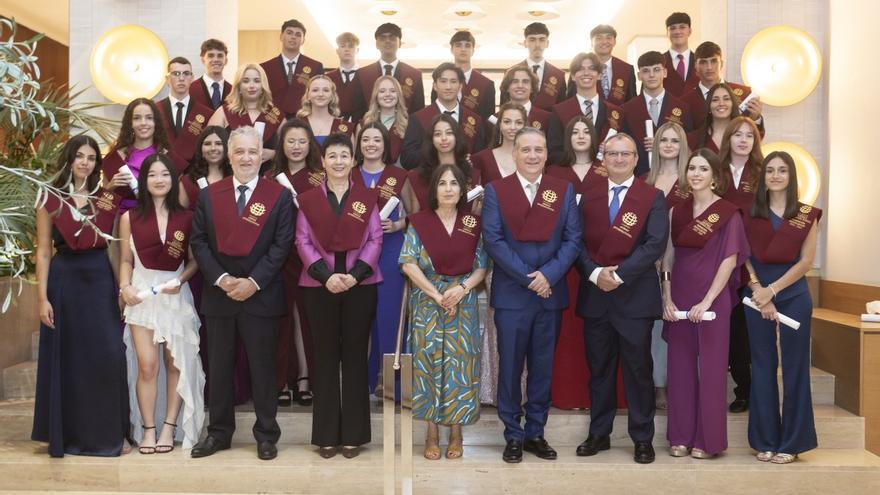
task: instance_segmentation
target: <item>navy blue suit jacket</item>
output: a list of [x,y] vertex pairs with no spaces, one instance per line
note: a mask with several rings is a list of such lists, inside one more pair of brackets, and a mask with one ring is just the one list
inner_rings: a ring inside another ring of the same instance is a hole
[[[617,274],[625,282],[612,292],[605,292],[588,279],[594,269],[601,266],[591,259],[588,251],[584,245],[576,264],[581,275],[576,311],[580,317],[599,318],[610,312],[626,318],[646,318],[659,319],[662,315],[662,310],[660,285],[655,263],[665,252],[669,231],[669,221],[665,198],[662,191],[658,190],[648,215],[647,223],[637,239],[629,256],[619,263]],[[591,228],[585,224],[584,229]]]
[[[520,309],[537,302],[546,310],[561,310],[568,306],[568,293],[565,275],[576,259],[581,248],[581,218],[575,202],[575,196],[572,185],[567,186],[555,227],[549,240],[545,242],[519,242],[505,224],[494,187],[490,183],[486,188],[482,213],[482,234],[485,249],[494,261],[495,267],[493,272],[490,303],[493,308],[504,309]],[[527,287],[533,280],[526,275],[536,270],[541,272],[551,284],[552,295],[544,300]]]

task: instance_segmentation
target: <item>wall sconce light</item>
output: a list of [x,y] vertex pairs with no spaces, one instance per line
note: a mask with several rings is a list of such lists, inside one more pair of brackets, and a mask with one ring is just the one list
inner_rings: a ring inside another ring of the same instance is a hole
[[775,106],[785,106],[795,104],[808,96],[816,86],[821,75],[822,63],[819,47],[809,34],[799,29],[788,26],[774,26],[763,30],[754,35],[745,46],[741,61],[743,79],[761,98],[763,102]]
[[124,25],[109,30],[98,39],[91,53],[90,66],[92,79],[99,92],[111,101],[121,104],[125,104],[138,97],[152,98],[161,90],[165,83],[165,76],[167,71],[168,57],[167,51],[163,43],[155,33],[141,26],[135,25]]
[[812,155],[800,145],[791,142],[783,141],[762,144],[762,151],[765,156],[774,151],[785,151],[791,155],[796,165],[798,182],[798,196],[801,202],[806,204],[813,205],[818,197],[821,184],[820,174],[818,166]]

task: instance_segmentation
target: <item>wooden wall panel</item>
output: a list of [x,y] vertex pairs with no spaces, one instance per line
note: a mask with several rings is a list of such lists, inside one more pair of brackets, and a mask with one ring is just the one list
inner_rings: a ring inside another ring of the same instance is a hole
[[820,281],[820,289],[819,304],[816,306],[846,313],[857,314],[861,314],[866,311],[865,304],[870,301],[876,300],[880,300],[880,287],[825,280]]

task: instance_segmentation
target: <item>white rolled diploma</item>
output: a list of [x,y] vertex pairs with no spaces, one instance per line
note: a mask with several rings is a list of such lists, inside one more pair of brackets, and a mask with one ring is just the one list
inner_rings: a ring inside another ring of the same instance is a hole
[[739,108],[740,113],[743,114],[746,112],[747,106],[750,101],[758,96],[756,92],[751,92],[741,103],[738,108]]
[[[795,330],[799,329],[801,323],[781,313],[776,312],[779,322]],[[757,311],[760,311],[759,307],[748,297],[744,297],[742,301],[744,305],[745,305]]]
[[202,189],[207,188],[209,184],[208,183],[206,177],[202,177],[196,180],[196,182],[199,188]]
[[[716,319],[716,313],[712,311],[705,311],[701,320],[706,321],[712,321]],[[681,320],[688,319],[688,311],[675,311],[674,313],[675,317]]]
[[265,126],[265,122],[255,122],[254,124],[254,128],[258,131],[260,135],[261,141],[264,139]]
[[[605,138],[605,141],[617,134],[618,132],[615,128],[610,128]],[[596,156],[597,161],[602,161],[604,157],[604,153],[603,151],[599,151]]]
[[138,193],[138,179],[127,165],[128,164],[124,164],[119,168],[117,173],[128,173],[131,177],[129,181],[129,186],[136,196]]
[[580,205],[582,199],[582,195],[580,194],[576,194],[576,204],[579,205]]
[[483,194],[484,190],[481,185],[478,185],[473,188],[467,193],[467,202],[472,202]]
[[137,297],[142,300],[152,297],[161,293],[163,289],[170,288],[175,288],[181,285],[179,279],[173,278],[159,285],[150,287],[149,289],[142,290],[137,293]]
[[[652,119],[646,119],[645,122],[645,131],[646,137],[653,139],[654,137],[654,125]],[[652,159],[652,152],[648,150],[648,162],[649,167]]]
[[861,317],[861,321],[863,322],[867,322],[880,323],[880,314],[862,314]]
[[298,194],[284,172],[281,172],[275,176],[276,181],[281,185],[291,191],[293,201],[298,209],[299,205],[297,199]]
[[400,201],[396,196],[392,196],[381,210],[379,214],[381,220],[383,221],[388,219],[393,212],[399,205]]

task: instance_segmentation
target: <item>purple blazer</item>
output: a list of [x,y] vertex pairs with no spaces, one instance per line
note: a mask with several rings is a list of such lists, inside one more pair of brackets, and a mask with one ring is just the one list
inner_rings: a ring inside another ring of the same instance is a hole
[[[297,215],[295,238],[295,245],[304,267],[300,276],[299,285],[303,287],[322,287],[321,283],[310,276],[307,269],[318,260],[323,259],[331,269],[335,266],[335,252],[326,252],[316,237],[304,213],[301,209]],[[383,233],[379,216],[379,208],[373,208],[369,221],[358,249],[348,251],[346,255],[346,271],[350,271],[358,259],[368,264],[373,269],[373,275],[362,281],[360,285],[380,283],[383,279],[378,263],[382,245]],[[326,184],[322,184],[321,188],[326,196]]]

